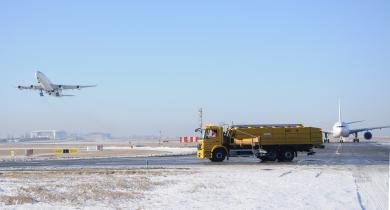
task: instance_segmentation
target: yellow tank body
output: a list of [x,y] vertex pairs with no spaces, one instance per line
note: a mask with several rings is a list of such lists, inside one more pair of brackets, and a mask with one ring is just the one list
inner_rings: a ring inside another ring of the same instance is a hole
[[[312,148],[322,144],[322,133],[321,129],[312,127],[305,127],[299,124],[282,124],[277,125],[267,124],[268,125],[244,126],[240,126],[229,128],[225,132],[223,126],[208,125],[204,127],[205,135],[198,145],[198,150],[197,154],[198,158],[207,158],[213,161],[222,161],[230,152],[235,150],[252,149],[260,148],[267,151],[267,154],[278,154],[278,159],[284,160],[282,159],[292,160],[291,155],[299,151],[306,151],[312,154]],[[266,157],[271,160],[275,159],[275,155],[273,156]]]
[[298,127],[274,127],[252,128],[231,128],[229,131],[234,139],[234,143],[236,144],[251,145],[253,141],[257,141],[251,136],[256,136],[260,137],[261,145],[279,145],[310,144],[317,145],[322,144],[322,134],[321,129],[317,128],[297,126]]

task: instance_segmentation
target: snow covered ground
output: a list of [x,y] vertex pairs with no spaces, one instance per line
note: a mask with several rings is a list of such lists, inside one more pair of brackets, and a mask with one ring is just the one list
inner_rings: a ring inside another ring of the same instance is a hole
[[[77,153],[72,155],[66,154],[62,155],[58,155],[54,154],[54,148],[46,147],[47,148],[41,147],[35,150],[34,155],[30,156],[24,156],[24,148],[9,148],[0,150],[0,162],[5,161],[25,161],[42,160],[65,159],[91,159],[96,158],[119,157],[137,157],[168,156],[190,155],[195,154],[197,150],[196,147],[177,147],[155,146],[134,147],[125,145],[117,145],[115,146],[105,146],[103,151],[96,150],[96,146],[83,146],[77,149]],[[17,151],[15,156],[10,156],[12,150]],[[94,148],[94,150],[90,148]]]
[[7,209],[123,209],[388,209],[389,185],[389,167],[385,165],[303,165],[287,164],[278,164],[224,165],[225,164],[201,165],[177,168],[121,169],[74,169],[58,170],[54,169],[25,171],[0,171],[0,209]]
[[187,155],[196,154],[197,150],[197,148],[195,147],[134,147],[134,149],[139,150],[156,151],[164,152],[173,155]]

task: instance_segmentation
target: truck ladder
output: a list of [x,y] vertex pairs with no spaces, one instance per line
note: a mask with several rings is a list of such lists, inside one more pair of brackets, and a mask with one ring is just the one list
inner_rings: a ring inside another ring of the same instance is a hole
[[261,142],[261,138],[260,136],[256,136],[242,131],[236,130],[236,132],[243,133],[241,134],[247,135],[251,137],[252,137],[252,143],[251,145],[252,149],[253,157],[256,157],[257,159],[256,154],[255,145],[253,139],[257,139],[258,145],[259,146],[258,149],[258,153],[259,155],[268,153],[266,151],[262,149]]

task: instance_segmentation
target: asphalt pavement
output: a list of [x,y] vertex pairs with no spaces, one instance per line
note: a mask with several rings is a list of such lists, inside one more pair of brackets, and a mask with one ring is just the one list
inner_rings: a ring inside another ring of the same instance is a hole
[[390,146],[381,144],[374,142],[364,142],[362,143],[333,143],[325,144],[325,149],[315,149],[316,154],[308,156],[306,153],[298,153],[298,157],[291,162],[263,162],[251,156],[245,157],[231,157],[229,160],[222,163],[213,163],[206,159],[202,160],[197,159],[196,155],[182,156],[152,157],[117,157],[107,158],[85,159],[44,160],[20,161],[16,161],[0,162],[0,170],[19,169],[50,168],[86,168],[105,167],[110,168],[133,167],[160,167],[195,166],[222,165],[226,164],[229,165],[274,164],[285,165],[283,164],[310,165],[389,165]]

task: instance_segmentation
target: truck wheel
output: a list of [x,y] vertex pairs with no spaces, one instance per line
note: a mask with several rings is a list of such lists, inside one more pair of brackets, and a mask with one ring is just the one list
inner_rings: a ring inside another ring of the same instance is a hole
[[295,153],[293,150],[287,150],[282,152],[283,160],[286,161],[292,161],[294,159]]
[[215,162],[220,162],[224,161],[224,160],[226,156],[226,151],[223,149],[217,149],[213,152],[212,157],[212,161]]
[[278,155],[278,154],[277,150],[272,149],[272,150],[267,151],[267,156],[266,154],[267,160],[271,161],[275,161],[277,159]]

